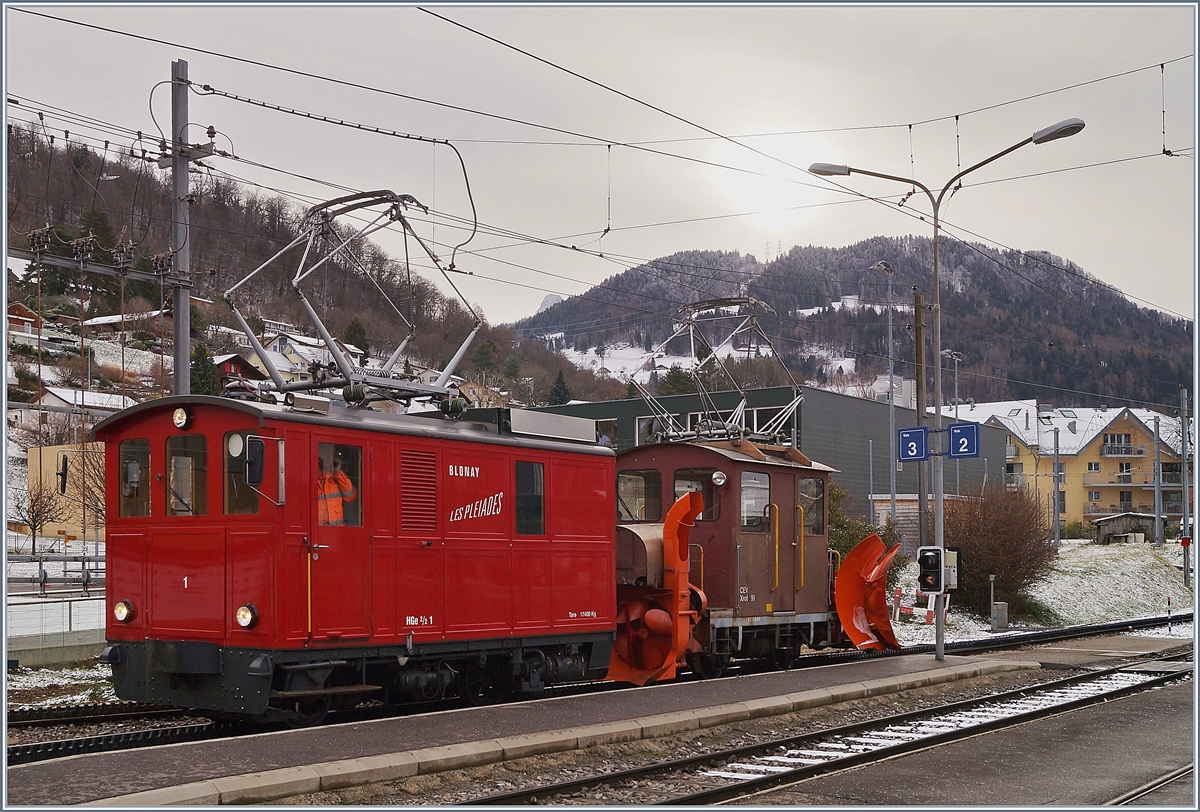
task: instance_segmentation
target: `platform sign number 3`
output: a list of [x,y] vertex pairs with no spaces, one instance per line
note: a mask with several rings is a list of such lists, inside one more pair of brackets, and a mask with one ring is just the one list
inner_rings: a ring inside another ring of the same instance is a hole
[[928,429],[924,427],[913,427],[911,428],[903,428],[898,430],[898,458],[900,462],[921,461],[928,458]]

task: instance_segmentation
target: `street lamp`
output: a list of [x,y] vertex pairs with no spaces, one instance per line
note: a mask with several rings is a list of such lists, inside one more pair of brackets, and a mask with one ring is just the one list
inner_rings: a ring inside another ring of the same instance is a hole
[[896,470],[897,462],[896,445],[894,373],[893,308],[892,286],[894,275],[894,270],[889,262],[880,260],[868,269],[883,272],[888,278],[888,378],[889,383],[888,398],[889,436],[890,459],[889,463],[890,505],[890,517],[894,524],[896,520]]
[[[927,196],[931,204],[934,234],[933,239],[933,272],[934,354],[940,357],[941,345],[941,327],[938,249],[940,227],[939,212],[942,200],[954,183],[966,175],[1028,144],[1040,144],[1078,134],[1085,126],[1085,122],[1078,118],[1069,118],[1038,131],[1031,136],[960,172],[947,182],[936,197],[929,188],[913,179],[865,170],[846,165],[815,163],[808,168],[812,174],[827,176],[848,176],[853,173],[895,181],[920,188]],[[944,468],[940,438],[933,456],[935,546],[944,547]],[[938,595],[935,601],[935,659],[944,661],[944,596]],[[942,386],[941,365],[940,361],[934,367],[935,433],[940,437],[942,429]],[[925,409],[925,404],[920,404],[920,409]]]

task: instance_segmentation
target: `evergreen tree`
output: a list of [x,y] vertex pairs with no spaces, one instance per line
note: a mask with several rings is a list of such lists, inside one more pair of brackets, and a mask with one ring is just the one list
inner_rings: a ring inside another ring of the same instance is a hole
[[191,354],[190,375],[191,393],[199,395],[221,395],[222,391],[218,371],[205,345],[197,344],[193,349]]
[[678,365],[674,365],[659,379],[658,393],[662,395],[670,395],[696,393],[696,388],[695,382],[690,373],[684,370]]
[[369,347],[368,338],[365,327],[359,318],[356,315],[349,323],[344,332],[344,341],[355,346],[364,351],[364,364],[366,359],[366,355],[369,351]]
[[520,374],[520,362],[516,355],[510,355],[505,363],[503,373],[505,378],[511,380],[516,380]]
[[625,396],[626,399],[637,399],[641,397],[641,395],[631,379],[627,386]]
[[572,398],[572,394],[566,383],[562,370],[559,370],[556,378],[550,393],[549,400],[549,405],[563,405],[568,403]]

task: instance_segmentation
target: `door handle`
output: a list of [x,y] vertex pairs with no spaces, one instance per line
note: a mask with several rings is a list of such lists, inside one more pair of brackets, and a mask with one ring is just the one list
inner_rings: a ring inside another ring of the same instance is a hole
[[329,545],[313,544],[312,547],[313,550],[325,549],[329,548]]

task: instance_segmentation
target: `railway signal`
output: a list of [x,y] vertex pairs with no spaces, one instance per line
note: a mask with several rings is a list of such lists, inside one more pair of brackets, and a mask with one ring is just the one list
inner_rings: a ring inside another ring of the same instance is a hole
[[918,548],[917,561],[919,570],[917,584],[917,588],[920,593],[926,595],[939,595],[944,593],[944,549],[934,546],[923,546]]

